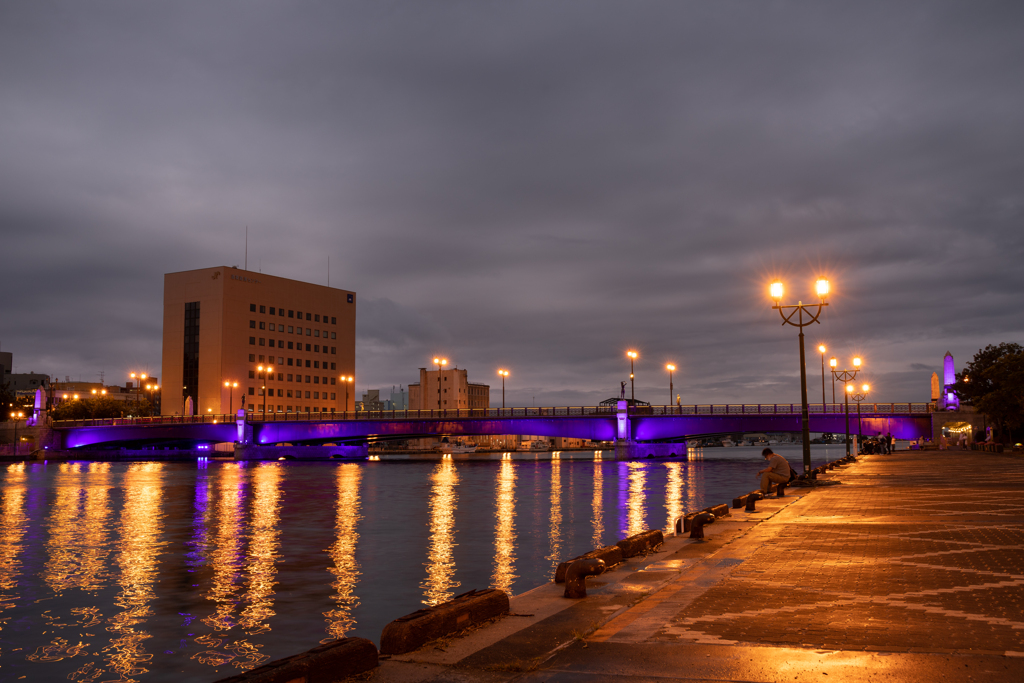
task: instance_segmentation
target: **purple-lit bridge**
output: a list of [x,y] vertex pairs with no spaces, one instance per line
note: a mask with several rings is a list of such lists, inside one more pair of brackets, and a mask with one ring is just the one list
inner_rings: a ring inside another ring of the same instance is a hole
[[[249,415],[244,424],[247,440],[255,444],[292,444],[359,443],[420,437],[518,434],[610,441],[620,437],[639,442],[663,442],[742,432],[800,432],[801,426],[800,404],[735,405],[639,406],[622,413],[610,406],[452,410],[364,411],[331,414],[319,413],[268,414],[265,418]],[[142,445],[191,446],[238,440],[239,429],[233,416],[165,417],[66,421],[54,422],[64,448],[117,448],[131,444]],[[862,403],[860,414],[860,431],[865,435],[890,432],[899,440],[932,436],[932,414],[927,403]],[[810,409],[810,432],[844,433],[846,421],[843,404],[811,404]],[[850,411],[850,433],[858,433],[857,413]]]

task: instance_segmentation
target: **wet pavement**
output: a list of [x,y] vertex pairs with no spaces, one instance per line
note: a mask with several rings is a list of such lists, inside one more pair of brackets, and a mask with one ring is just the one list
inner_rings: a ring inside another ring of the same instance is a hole
[[732,511],[731,516],[706,528],[707,543],[670,536],[660,552],[628,562],[588,583],[588,598],[574,601],[562,598],[562,586],[548,584],[512,599],[512,615],[461,637],[389,659],[365,678],[375,681],[778,681],[787,680],[1024,681],[1024,458],[965,451],[902,451],[890,456],[869,455],[824,476],[842,485],[789,490],[786,499],[759,501],[757,512]]

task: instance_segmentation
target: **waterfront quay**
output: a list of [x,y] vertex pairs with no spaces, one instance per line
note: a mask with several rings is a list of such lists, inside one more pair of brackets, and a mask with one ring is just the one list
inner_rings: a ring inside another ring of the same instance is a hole
[[512,598],[509,615],[461,638],[429,644],[413,652],[386,658],[363,679],[392,683],[411,681],[784,681],[1007,681],[1024,679],[1024,460],[1017,456],[979,452],[901,451],[889,456],[869,455],[820,477],[842,485],[788,490],[785,498],[758,501],[756,513],[738,509],[705,529],[705,543],[672,534],[657,553],[626,561],[616,569],[588,580],[588,597],[578,600],[563,598],[563,586],[550,583]]

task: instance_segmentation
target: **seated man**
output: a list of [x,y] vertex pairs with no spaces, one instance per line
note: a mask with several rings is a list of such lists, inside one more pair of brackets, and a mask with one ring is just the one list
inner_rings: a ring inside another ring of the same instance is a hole
[[761,479],[760,489],[763,495],[768,495],[769,487],[771,482],[780,483],[788,483],[791,473],[790,467],[787,461],[783,456],[776,454],[769,448],[765,448],[762,452],[762,456],[768,461],[768,467],[758,472]]

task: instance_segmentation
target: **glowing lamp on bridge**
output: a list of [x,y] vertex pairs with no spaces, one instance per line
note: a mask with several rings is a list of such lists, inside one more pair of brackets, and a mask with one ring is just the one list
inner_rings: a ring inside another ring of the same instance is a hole
[[777,302],[780,302],[783,297],[784,293],[784,284],[780,281],[775,281],[770,284],[770,294],[771,298]]
[[634,380],[634,362],[638,357],[638,353],[633,350],[629,350],[626,355],[630,358],[630,374],[631,396],[631,402],[635,401]]
[[853,365],[858,368],[860,367],[862,363],[862,359],[860,357],[857,357],[853,358]]
[[502,408],[505,409],[505,378],[509,376],[509,371],[502,369],[497,370],[498,375],[502,377]]
[[829,281],[826,279],[818,279],[815,284],[815,290],[818,296],[823,300],[828,296],[829,292]]

